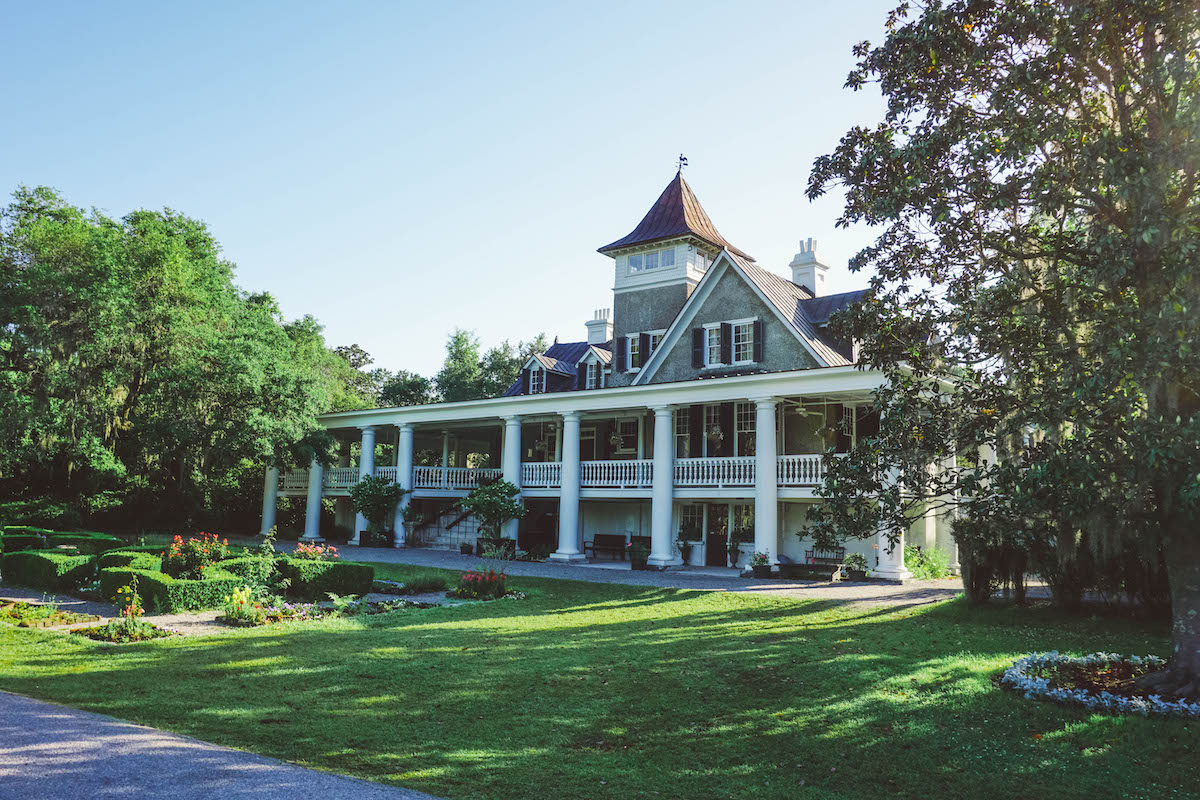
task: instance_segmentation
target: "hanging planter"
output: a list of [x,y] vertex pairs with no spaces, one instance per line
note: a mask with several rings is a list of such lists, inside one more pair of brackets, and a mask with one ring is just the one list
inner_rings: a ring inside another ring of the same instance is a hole
[[609,438],[608,442],[612,449],[617,450],[621,449],[623,446],[623,437],[618,433],[614,432]]
[[720,426],[721,425],[712,425],[707,430],[706,434],[709,441],[719,445],[724,440],[724,434]]

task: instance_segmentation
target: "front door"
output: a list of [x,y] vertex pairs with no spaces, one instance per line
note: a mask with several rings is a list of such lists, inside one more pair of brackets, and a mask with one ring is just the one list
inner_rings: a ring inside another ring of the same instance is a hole
[[707,511],[707,524],[705,534],[705,566],[725,567],[728,562],[727,548],[728,536],[728,506],[724,504],[708,504]]

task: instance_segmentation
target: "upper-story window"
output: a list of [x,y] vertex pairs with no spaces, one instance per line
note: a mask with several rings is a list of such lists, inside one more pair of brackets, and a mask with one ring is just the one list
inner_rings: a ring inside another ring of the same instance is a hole
[[546,385],[546,374],[544,369],[533,367],[529,373],[529,394],[545,393]]
[[661,331],[657,332],[651,332],[649,335],[650,352],[647,354],[647,358],[656,351],[663,338],[665,331]]
[[640,369],[641,365],[640,342],[640,334],[633,334],[628,337],[628,367],[631,371]]
[[675,457],[680,458],[687,458],[691,456],[690,450],[691,438],[691,420],[689,408],[678,408],[675,412]]
[[[665,330],[635,333],[627,335],[628,369],[632,371],[639,370],[649,359],[661,343],[665,334]],[[642,354],[641,339],[644,334],[647,338],[648,351]]]
[[720,325],[705,328],[706,330],[705,363],[708,366],[721,365],[721,335]]
[[665,249],[636,254],[631,254],[628,258],[629,272],[636,272],[674,266],[675,262],[675,251],[674,247]]
[[691,265],[700,270],[706,269],[711,263],[711,261],[706,254],[701,251],[697,250],[689,255],[689,261]]
[[754,325],[752,320],[748,322],[739,323],[732,326],[733,344],[733,357],[735,363],[745,363],[752,362],[754,357]]
[[586,371],[586,388],[591,389],[602,388],[603,377],[602,366],[597,362],[593,361],[587,364]]

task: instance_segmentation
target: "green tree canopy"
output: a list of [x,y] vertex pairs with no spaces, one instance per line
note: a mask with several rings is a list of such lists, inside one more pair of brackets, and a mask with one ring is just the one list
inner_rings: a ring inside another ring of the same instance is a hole
[[882,45],[860,44],[849,88],[878,84],[888,104],[882,124],[849,130],[834,153],[817,159],[808,190],[812,198],[838,183],[847,193],[842,225],[864,223],[882,228],[878,240],[853,258],[852,269],[873,269],[872,298],[842,322],[842,331],[860,341],[865,364],[886,373],[890,388],[878,397],[883,419],[879,437],[830,468],[821,531],[868,536],[880,527],[897,533],[928,504],[962,501],[971,519],[994,520],[1054,543],[1061,558],[1071,558],[1082,540],[1103,548],[1132,542],[1165,552],[1172,594],[1174,651],[1171,670],[1153,679],[1171,693],[1200,693],[1200,350],[1200,287],[1195,268],[1200,250],[1200,198],[1196,193],[1200,156],[1200,14],[1195,5],[1161,1],[1024,2],[932,1],[910,20],[908,3],[891,15]]

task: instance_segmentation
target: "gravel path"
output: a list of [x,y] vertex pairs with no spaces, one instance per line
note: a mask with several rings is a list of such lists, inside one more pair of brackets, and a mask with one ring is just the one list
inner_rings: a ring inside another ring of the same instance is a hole
[[[922,605],[952,598],[963,592],[959,579],[912,582],[903,585],[866,582],[825,582],[745,578],[737,577],[733,570],[691,568],[663,571],[633,571],[619,562],[586,566],[548,562],[506,562],[505,571],[511,575],[708,591],[750,592],[791,598],[877,605]],[[479,557],[462,555],[451,551],[419,549],[359,548],[348,546],[339,550],[346,559],[368,562],[396,563],[459,570],[469,569],[480,563]],[[280,549],[290,549],[288,543],[280,543]]]
[[0,691],[0,800],[62,800],[69,798],[112,800],[127,798],[170,798],[174,800],[415,800],[437,800],[430,795],[313,770],[102,716]]
[[[17,600],[38,603],[52,603],[62,610],[101,616],[101,621],[67,626],[56,626],[48,630],[69,630],[76,627],[89,627],[103,624],[119,614],[117,606],[109,603],[82,599],[63,595],[52,595],[36,590],[5,586],[0,588],[0,599]],[[174,614],[146,615],[141,618],[159,627],[166,628],[185,635],[207,635],[228,632],[230,628],[215,621],[221,612],[217,609]]]

